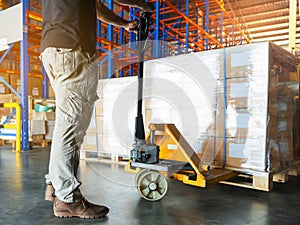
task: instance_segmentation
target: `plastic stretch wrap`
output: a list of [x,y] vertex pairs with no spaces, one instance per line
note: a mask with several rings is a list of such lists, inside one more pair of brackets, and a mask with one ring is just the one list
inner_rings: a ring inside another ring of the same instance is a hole
[[299,62],[296,57],[269,42],[261,43],[178,56],[155,60],[146,62],[145,69],[146,123],[174,123],[197,153],[201,156],[203,162],[223,166],[230,167],[246,171],[277,171],[289,166],[293,162],[295,153],[292,148],[298,144],[293,131],[298,123],[295,98],[298,94],[299,89],[298,66]]
[[[298,104],[299,80],[299,60],[294,56],[269,42],[265,42],[171,57],[148,61],[144,65],[144,117],[146,133],[149,123],[174,123],[204,163],[220,166],[224,166],[247,172],[256,171],[268,172],[281,170],[289,166],[295,159],[300,157],[299,144],[299,108]],[[85,143],[91,149],[97,149],[100,154],[108,154],[129,155],[134,138],[134,119],[136,115],[137,78],[132,76],[127,78],[100,80],[98,94],[100,98],[96,104],[96,115],[93,119]],[[178,151],[177,148],[170,148],[169,151]]]

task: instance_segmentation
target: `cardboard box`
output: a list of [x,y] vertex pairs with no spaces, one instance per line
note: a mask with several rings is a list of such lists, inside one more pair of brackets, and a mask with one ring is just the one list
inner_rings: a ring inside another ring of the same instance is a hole
[[[145,70],[145,95],[150,96],[150,100],[146,102],[146,121],[158,121],[164,123],[174,123],[185,138],[189,137],[189,143],[197,153],[201,155],[203,161],[213,162],[217,165],[222,165],[224,160],[225,166],[247,171],[265,171],[280,170],[287,167],[287,163],[282,163],[282,158],[288,157],[291,147],[285,148],[290,150],[276,153],[276,149],[280,149],[293,144],[292,133],[295,114],[293,103],[294,96],[299,92],[299,74],[290,68],[298,67],[299,61],[295,56],[268,42],[227,48],[222,52],[213,50],[208,53],[198,53],[147,61],[144,66]],[[191,113],[194,109],[195,115],[178,113],[184,105]],[[196,127],[196,136],[192,137],[189,130],[184,127]],[[216,152],[221,155],[227,155],[225,159],[221,157],[214,158]],[[274,138],[279,141],[270,142]],[[209,68],[214,68],[213,72]],[[158,101],[153,100],[155,97]]]
[[95,114],[93,114],[89,125],[87,131],[87,133],[102,133],[103,131],[103,121],[102,116],[96,116],[95,118]]
[[[97,92],[99,99],[96,103],[96,117],[92,118],[89,131],[97,131],[100,136],[99,139],[99,147],[100,145],[99,154],[107,153],[112,154],[129,154],[128,149],[132,148],[133,139],[132,136],[134,131],[136,111],[137,95],[137,77],[127,77],[125,78],[111,79],[99,80],[98,90]],[[129,139],[131,140],[129,144]]]
[[[13,95],[11,94],[0,94],[0,103],[8,103],[13,102]],[[12,108],[8,108],[0,107],[0,117],[4,116],[6,117],[10,115],[13,109]]]
[[99,155],[107,154],[114,155],[124,156],[129,157],[130,155],[130,150],[132,149],[132,145],[134,140],[131,136],[130,134],[124,133],[119,133],[115,135],[111,135],[111,133],[103,133],[98,136],[98,143],[99,149],[98,151]]
[[51,85],[52,84],[49,84],[48,89],[48,96],[49,94],[48,98],[51,99],[55,99],[55,93]]
[[18,91],[18,86],[19,88],[21,84],[20,79],[20,75],[18,74],[10,74],[10,84],[14,89],[15,90],[20,93],[20,87]]
[[31,116],[32,120],[44,120],[49,121],[47,120],[51,121],[55,120],[55,112],[35,112],[33,109],[31,113],[32,117]]
[[298,102],[291,99],[285,99],[277,97],[278,98],[270,98],[269,114],[272,116],[274,116],[280,118],[291,118],[295,113],[295,112]]
[[55,120],[46,120],[46,127],[45,127],[46,129],[45,140],[52,140],[54,128],[55,122]]
[[[286,168],[294,159],[295,132],[299,131],[294,124],[299,120],[295,109],[294,96],[299,94],[299,70],[291,69],[300,67],[298,58],[269,42],[265,42],[208,51],[147,61],[144,65],[144,99],[143,110],[146,133],[148,123],[174,123],[196,153],[200,155],[202,161],[218,166],[223,166],[246,172],[264,172],[279,171]],[[97,131],[94,135],[98,140],[99,152],[125,154],[129,154],[133,140],[137,98],[136,97],[137,80],[133,77],[107,80],[100,80],[98,91],[100,99],[97,105],[96,128],[100,127],[100,131],[94,129],[89,131]]]
[[[32,97],[33,96],[28,95],[28,107],[29,113],[30,115],[32,108],[33,110],[34,100]],[[15,102],[19,104],[21,104],[21,99],[19,98],[15,95],[13,95],[13,102]]]
[[[3,83],[5,82],[0,81],[0,94],[8,94],[10,93],[10,89]],[[9,74],[3,73],[1,73],[0,76],[2,76],[6,82],[10,84],[10,78]]]
[[81,149],[85,151],[95,151],[99,150],[97,148],[98,139],[97,141],[97,133],[93,132],[90,132],[85,136]]
[[46,125],[45,120],[30,120],[28,124],[29,126],[29,136],[36,135],[45,135],[46,133]]
[[269,134],[271,138],[286,137],[292,137],[294,131],[293,128],[293,120],[289,118],[280,118],[271,116],[270,118],[268,126],[270,134]]
[[[35,98],[41,98],[43,93],[43,78],[39,77],[28,76],[28,95],[30,95],[34,97]],[[10,74],[10,83],[13,88],[19,93],[21,92],[21,84],[20,75],[18,74]]]
[[33,96],[35,98],[41,98],[43,93],[43,78],[39,77],[35,77],[29,76],[28,79],[28,94]]
[[[245,171],[250,170],[256,171],[265,172],[265,163],[267,155],[266,154],[266,144],[264,138],[253,139],[249,138],[245,139],[230,138],[226,139],[226,147],[224,146],[224,142],[220,145],[218,153],[215,160],[215,165],[222,166],[224,161],[226,167],[234,168]],[[217,139],[220,144],[223,141]],[[223,159],[225,155],[225,160]],[[223,153],[226,152],[226,154]]]
[[[101,96],[103,95],[99,96],[99,98],[95,103],[96,116],[103,116],[103,96]],[[101,92],[96,92],[99,94],[97,95],[101,94]]]

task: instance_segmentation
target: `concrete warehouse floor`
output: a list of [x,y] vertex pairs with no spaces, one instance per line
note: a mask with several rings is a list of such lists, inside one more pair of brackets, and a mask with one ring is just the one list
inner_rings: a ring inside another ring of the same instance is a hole
[[19,225],[76,224],[139,225],[171,225],[184,224],[189,225],[193,224],[214,225],[241,225],[245,224],[254,225],[285,225],[300,224],[300,177],[291,177],[287,184],[274,183],[274,190],[269,193],[220,184],[212,185],[205,189],[186,185],[174,180],[169,180],[169,189],[165,197],[160,202],[151,202],[141,199],[134,185],[135,175],[123,172],[123,167],[115,164],[101,164],[97,162],[91,162],[81,161],[80,175],[83,182],[82,189],[88,199],[96,203],[108,205],[111,209],[108,217],[101,219],[86,220],[77,218],[57,218],[53,215],[51,202],[44,201],[44,175],[47,170],[48,160],[50,151],[38,149],[17,154],[1,146],[0,153],[0,224],[7,225],[17,224]]

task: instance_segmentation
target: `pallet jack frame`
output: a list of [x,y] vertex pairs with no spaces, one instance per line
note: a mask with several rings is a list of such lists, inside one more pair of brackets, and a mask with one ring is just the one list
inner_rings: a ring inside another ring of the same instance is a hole
[[[168,183],[166,178],[171,177],[181,181],[186,184],[202,187],[206,187],[207,184],[214,183],[236,176],[236,172],[218,168],[211,169],[209,165],[203,165],[199,157],[176,127],[174,124],[149,124],[150,131],[146,138],[142,112],[143,90],[143,66],[144,56],[149,29],[152,23],[151,18],[151,13],[145,11],[141,17],[137,29],[137,42],[139,56],[138,57],[138,96],[137,113],[135,125],[135,138],[133,146],[130,156],[131,160],[125,168],[126,171],[136,173],[136,186],[141,196],[148,201],[157,201],[163,198],[167,192],[168,188]],[[172,146],[173,149],[168,148]]]
[[[182,181],[185,184],[196,186],[204,188],[208,185],[229,179],[238,175],[238,173],[233,171],[220,168],[210,168],[210,166],[202,164],[201,160],[183,136],[178,130],[174,124],[150,124],[149,127],[152,132],[156,133],[154,138],[160,147],[160,159],[158,163],[150,164],[147,163],[130,161],[125,167],[125,171],[133,173],[136,173],[136,186],[141,196],[148,201],[157,201],[163,198],[167,192],[168,187],[166,178],[171,178]],[[150,133],[145,140],[150,141]],[[172,150],[168,149],[168,146],[172,146]]]

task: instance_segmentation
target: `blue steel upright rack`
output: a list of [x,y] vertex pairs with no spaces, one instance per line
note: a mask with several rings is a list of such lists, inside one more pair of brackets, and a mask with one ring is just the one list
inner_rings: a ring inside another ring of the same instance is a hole
[[[155,6],[155,12],[153,16],[153,22],[152,31],[150,35],[153,41],[149,51],[147,51],[148,59],[164,57],[172,55],[185,54],[191,52],[207,50],[241,44],[249,43],[250,39],[247,35],[247,31],[235,22],[233,15],[227,11],[223,0],[181,0],[177,1],[171,0],[148,0]],[[16,63],[13,62],[14,54],[20,54],[20,64],[21,92],[22,120],[23,124],[22,131],[22,150],[29,150],[28,135],[28,77],[31,73],[30,66],[37,58],[37,52],[28,49],[32,47],[38,47],[41,27],[41,17],[39,11],[33,15],[34,8],[41,9],[41,0],[20,0],[23,4],[23,22],[24,26],[23,35],[23,39],[20,43],[20,50],[11,49],[9,54],[10,62],[10,68],[7,69],[11,72]],[[135,56],[135,34],[126,32],[122,29],[98,21],[98,42],[97,46],[99,59],[99,65],[105,65],[104,73],[107,74],[106,78],[130,76],[136,75]],[[105,4],[111,9],[127,20],[139,19],[138,9],[125,7],[114,3],[113,0],[105,0]],[[48,97],[48,81],[40,65],[40,77],[44,77],[43,81],[43,97]],[[34,35],[35,41],[30,35],[30,27],[28,24],[28,17],[38,22]],[[0,72],[6,71],[1,66],[0,61]],[[8,7],[12,5],[14,1],[10,0]],[[119,48],[115,53],[110,50]],[[116,57],[118,58],[115,66],[114,64]],[[1,53],[0,57],[7,57]],[[125,49],[119,47],[125,45]]]

